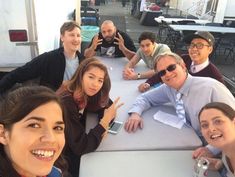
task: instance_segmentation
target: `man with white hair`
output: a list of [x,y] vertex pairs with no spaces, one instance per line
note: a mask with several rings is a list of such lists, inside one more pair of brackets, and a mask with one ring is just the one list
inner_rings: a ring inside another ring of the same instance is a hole
[[[165,53],[158,56],[156,60],[155,68],[158,74],[164,84],[145,93],[139,96],[133,104],[131,108],[128,113],[130,115],[125,124],[125,130],[128,132],[135,132],[139,128],[143,128],[144,119],[140,116],[143,112],[150,108],[158,105],[162,105],[166,103],[171,103],[175,107],[177,116],[180,121],[187,125],[191,126],[202,139],[203,140],[200,130],[199,122],[198,118],[198,114],[202,107],[208,103],[213,102],[223,102],[229,105],[235,109],[235,100],[233,96],[224,84],[214,79],[207,77],[198,77],[192,76],[188,73],[184,62],[182,58],[176,54],[172,53]],[[212,156],[212,153],[215,154],[219,151],[212,146],[208,145],[205,147],[201,147],[196,150],[193,155],[195,157],[201,156],[203,154],[207,154]]]
[[114,24],[111,20],[106,20],[101,24],[101,28],[99,34],[95,35],[92,40],[89,46],[84,52],[85,57],[91,57],[95,55],[105,56],[110,57],[125,57],[129,59],[130,59],[135,55],[136,49],[133,40],[125,33],[117,29]]

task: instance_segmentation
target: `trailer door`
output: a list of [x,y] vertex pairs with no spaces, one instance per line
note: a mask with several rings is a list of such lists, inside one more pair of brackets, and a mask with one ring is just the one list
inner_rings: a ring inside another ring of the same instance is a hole
[[34,0],[0,0],[0,40],[1,38],[0,47],[0,68],[11,67],[17,67],[22,65],[29,61],[33,58],[38,55],[37,38],[36,23],[35,19],[34,4]]

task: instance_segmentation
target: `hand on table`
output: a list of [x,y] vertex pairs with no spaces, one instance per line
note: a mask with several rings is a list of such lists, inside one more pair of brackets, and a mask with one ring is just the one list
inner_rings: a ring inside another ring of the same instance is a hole
[[143,93],[144,92],[150,89],[150,84],[146,83],[143,83],[138,86],[138,90]]
[[133,80],[137,79],[137,75],[134,70],[133,68],[125,68],[123,72],[123,78],[126,80]]
[[131,115],[126,122],[124,127],[127,132],[132,133],[130,132],[135,132],[138,128],[142,129],[143,127],[143,120],[140,116],[140,115],[136,113],[132,113]]

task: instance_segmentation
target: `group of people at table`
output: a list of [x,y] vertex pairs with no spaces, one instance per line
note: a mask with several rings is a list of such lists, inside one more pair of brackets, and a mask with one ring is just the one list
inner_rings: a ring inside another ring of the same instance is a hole
[[[210,161],[210,168],[216,170],[225,167],[227,177],[235,176],[235,100],[233,96],[224,84],[223,76],[213,63],[209,62],[209,56],[213,49],[214,37],[208,32],[200,31],[185,37],[185,41],[188,45],[188,55],[180,56],[172,52],[167,45],[157,43],[155,34],[151,32],[144,32],[139,35],[139,49],[136,51],[133,41],[127,34],[117,29],[111,20],[106,20],[101,25],[101,31],[94,36],[89,46],[84,52],[84,57],[79,51],[81,40],[81,30],[79,25],[73,21],[65,22],[60,29],[61,39],[63,46],[58,49],[44,53],[35,58],[31,61],[5,75],[0,81],[1,104],[0,109],[0,177],[25,177],[48,176],[52,177],[63,176],[70,176],[77,177],[79,173],[80,156],[95,150],[106,135],[110,123],[115,117],[117,111],[125,102],[125,98],[110,100],[109,95],[111,87],[111,80],[106,66],[94,56],[99,55],[107,57],[127,57],[127,63],[124,67],[122,75],[125,80],[148,79],[138,87],[139,91],[144,93],[139,95],[128,112],[129,116],[125,123],[124,127],[127,132],[134,132],[143,127],[144,121],[141,114],[149,108],[160,104],[171,103],[176,109],[176,113],[180,121],[187,126],[191,126],[202,140],[204,146],[194,150],[193,158],[204,156]],[[86,134],[85,127],[87,112],[94,112],[98,114],[99,123]],[[142,73],[136,73],[134,67],[142,59],[150,70]],[[13,86],[17,83],[21,83],[39,77],[39,86]]]

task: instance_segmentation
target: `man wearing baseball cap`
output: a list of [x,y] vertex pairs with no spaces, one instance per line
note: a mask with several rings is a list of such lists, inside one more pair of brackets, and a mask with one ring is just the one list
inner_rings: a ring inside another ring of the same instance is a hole
[[[210,77],[215,79],[223,83],[224,83],[223,76],[215,65],[209,61],[209,55],[212,53],[215,40],[212,34],[208,32],[204,31],[198,31],[192,34],[191,34],[184,37],[184,40],[187,45],[189,55],[182,55],[181,57],[183,58],[189,73],[194,76],[206,77]],[[146,82],[139,85],[139,91],[143,92],[147,90],[152,86],[162,81],[161,80],[156,74],[146,81]]]
[[188,44],[188,51],[190,59],[188,59],[188,62],[191,58],[190,64],[190,68],[187,68],[191,71],[190,72],[195,74],[195,76],[204,76],[211,77],[223,83],[224,83],[223,77],[222,75],[216,66],[209,61],[209,55],[212,53],[215,40],[212,34],[206,31],[198,31],[194,33],[194,34],[186,36],[184,39],[185,43]]
[[214,36],[210,33],[206,31],[197,31],[193,34],[192,34],[185,36],[184,41],[188,44],[190,44],[193,39],[198,38],[206,40],[210,46],[213,46],[215,41]]

